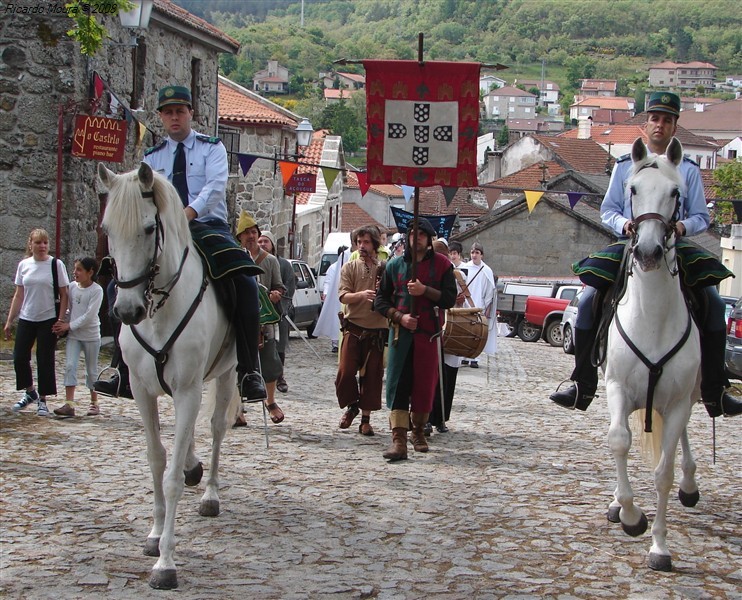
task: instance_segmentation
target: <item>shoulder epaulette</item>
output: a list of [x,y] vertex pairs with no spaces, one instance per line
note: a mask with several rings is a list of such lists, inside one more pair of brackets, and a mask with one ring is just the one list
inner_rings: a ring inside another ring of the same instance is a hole
[[149,155],[161,149],[167,144],[167,140],[162,140],[160,143],[154,146],[147,149],[144,153],[145,156]]
[[626,153],[628,154],[623,155],[616,160],[616,163],[619,163],[624,162],[631,159],[631,154]]
[[699,164],[687,156],[685,154],[683,157],[683,160],[689,162],[694,165],[700,168]]
[[221,141],[219,137],[212,137],[204,135],[196,135],[196,139],[202,142],[204,142],[212,144],[216,144],[220,142]]

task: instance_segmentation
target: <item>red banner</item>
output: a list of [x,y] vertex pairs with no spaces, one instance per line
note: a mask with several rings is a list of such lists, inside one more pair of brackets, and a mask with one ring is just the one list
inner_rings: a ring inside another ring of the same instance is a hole
[[471,187],[477,185],[476,166],[476,148],[479,118],[479,63],[398,61],[369,61],[363,61],[366,72],[368,150],[367,154],[368,180],[370,184],[400,184],[421,187],[439,185],[449,187]]
[[79,114],[76,118],[72,149],[72,156],[118,163],[123,161],[126,142],[127,124],[125,120],[102,117],[94,117]]
[[294,173],[285,186],[285,193],[290,194],[301,193],[305,192],[312,193],[316,192],[316,174],[312,173]]

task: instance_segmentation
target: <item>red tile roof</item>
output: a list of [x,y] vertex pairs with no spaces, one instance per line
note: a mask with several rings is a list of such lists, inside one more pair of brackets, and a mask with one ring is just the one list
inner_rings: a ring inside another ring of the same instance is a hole
[[299,122],[271,106],[267,101],[258,100],[248,94],[241,92],[234,87],[220,81],[218,85],[219,101],[218,113],[220,121],[230,121],[238,124],[249,125],[277,125],[295,128]]
[[[392,184],[372,184],[369,189],[380,195],[386,196],[392,198],[403,198],[404,194],[400,186]],[[358,179],[356,173],[352,171],[348,171],[347,176],[347,181],[345,187],[351,189],[359,189]]]
[[[450,205],[446,205],[445,197],[441,186],[434,186],[432,187],[420,188],[420,197],[419,210],[420,214],[431,215],[445,215],[458,214],[462,217],[473,218],[479,217],[488,213],[488,210],[476,205],[469,200],[469,188],[459,188],[452,200]],[[410,201],[406,210],[413,211],[413,202]]]
[[154,5],[154,10],[172,19],[202,32],[214,38],[231,47],[235,53],[239,50],[240,46],[239,42],[204,20],[192,14],[186,10],[175,4],[170,0],[155,0]]
[[347,99],[351,96],[356,93],[366,93],[362,90],[350,90],[346,88],[336,89],[328,88],[324,88],[324,96],[325,100],[334,100]]
[[704,190],[704,194],[707,201],[714,200],[718,200],[716,193],[713,188],[715,184],[714,175],[714,170],[702,169],[701,173]]
[[[325,137],[323,132],[315,132],[312,140],[309,146],[303,149],[303,158],[299,159],[299,163],[304,162],[316,165],[320,164],[324,147]],[[322,177],[321,168],[310,166],[300,166],[297,170],[298,173],[315,173],[318,177]],[[301,193],[297,195],[297,204],[302,205],[307,205],[312,194],[308,193]]]
[[663,61],[663,62],[650,66],[649,69],[669,69],[682,67],[689,68],[703,68],[718,69],[715,65],[706,62],[694,61],[687,63],[677,63],[670,61]]
[[572,104],[570,108],[575,106],[586,107],[593,107],[616,110],[631,110],[630,101],[633,105],[633,99],[621,97],[590,96],[583,99]]
[[[519,189],[538,190],[542,189],[542,180],[544,177],[544,173],[541,168],[542,163],[537,163],[492,182],[492,185],[501,188],[509,188]],[[555,161],[548,161],[543,163],[547,168],[545,175],[547,181],[552,178],[565,172],[565,169]]]
[[581,85],[581,89],[584,90],[611,91],[615,91],[617,87],[617,80],[593,79],[583,79]]
[[610,156],[601,146],[591,139],[584,140],[561,137],[535,135],[534,138],[554,153],[557,161],[562,163],[564,167],[573,169],[578,172],[590,174],[605,174],[606,165]]
[[[606,144],[610,142],[614,144],[631,144],[640,136],[646,144],[648,140],[642,125],[632,125],[622,124],[620,125],[593,125],[590,130],[591,135],[591,139],[601,144]],[[575,128],[559,134],[559,138],[577,139],[579,131]]]
[[488,96],[519,96],[532,97],[534,98],[538,96],[531,93],[512,86],[503,86],[505,87],[498,88],[489,92]]

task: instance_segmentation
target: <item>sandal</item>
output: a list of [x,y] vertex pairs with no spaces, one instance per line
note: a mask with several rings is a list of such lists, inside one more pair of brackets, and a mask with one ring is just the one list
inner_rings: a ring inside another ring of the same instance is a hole
[[285,416],[283,412],[277,404],[274,402],[265,406],[265,408],[271,413],[276,410],[280,412],[280,416],[277,417],[272,414],[270,416],[271,421],[275,424],[279,424],[284,420]]

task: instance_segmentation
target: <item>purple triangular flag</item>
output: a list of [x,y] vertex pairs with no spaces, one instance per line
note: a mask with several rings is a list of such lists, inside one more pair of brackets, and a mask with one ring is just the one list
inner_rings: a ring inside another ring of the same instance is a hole
[[237,154],[238,158],[244,177],[250,169],[253,164],[259,157],[253,155],[243,154]]
[[443,186],[442,189],[447,206],[451,206],[450,205],[459,188],[457,187],[451,187]]
[[574,209],[574,208],[577,203],[581,198],[584,194],[577,192],[567,192],[568,200],[571,208]]

